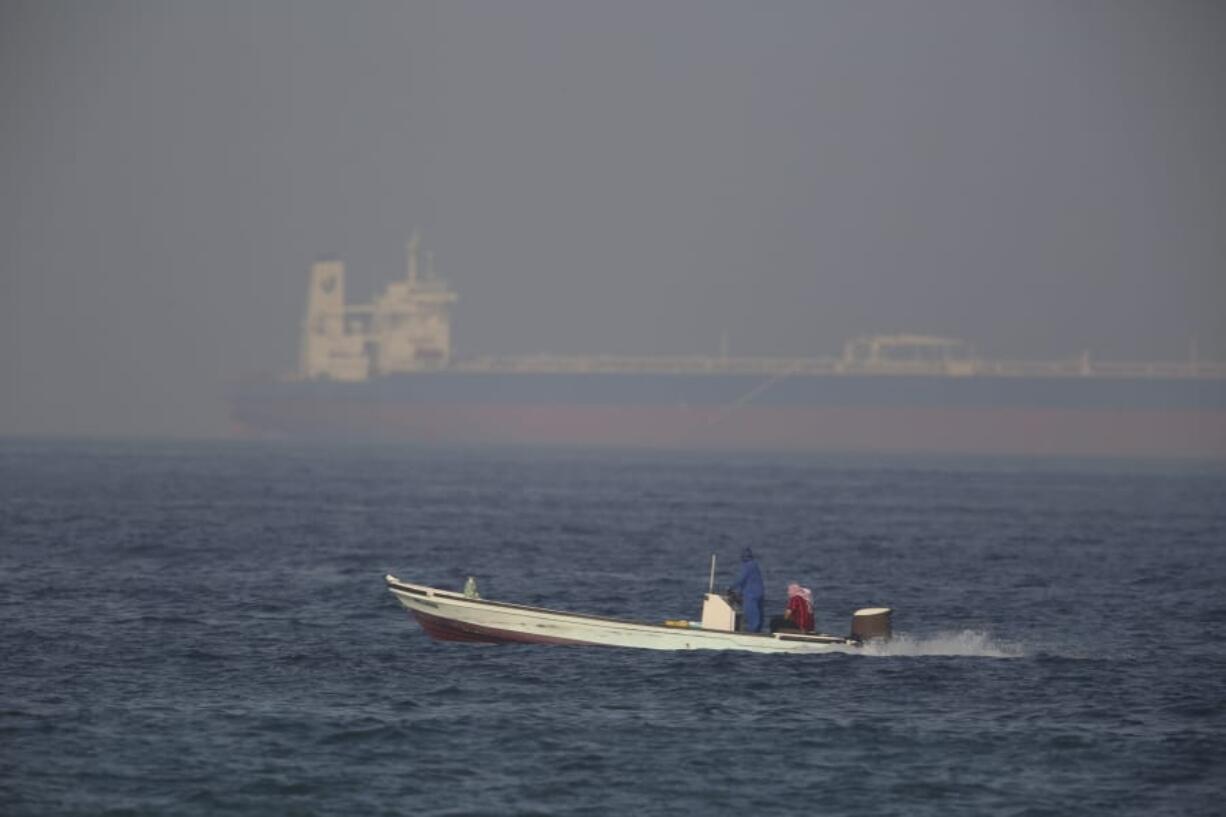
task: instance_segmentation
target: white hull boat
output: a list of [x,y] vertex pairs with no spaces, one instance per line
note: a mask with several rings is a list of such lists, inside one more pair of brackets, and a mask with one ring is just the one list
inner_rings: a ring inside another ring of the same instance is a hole
[[406,582],[387,574],[387,587],[402,605],[413,614],[424,631],[434,640],[485,643],[526,643],[572,645],[592,645],[655,650],[732,650],[771,653],[803,653],[844,652],[860,647],[868,639],[890,637],[890,608],[865,608],[854,613],[851,636],[797,632],[753,633],[736,631],[737,613],[724,597],[710,592],[705,595],[702,622],[675,620],[658,623],[636,622],[601,616],[565,612],[480,598],[473,593],[457,592]]

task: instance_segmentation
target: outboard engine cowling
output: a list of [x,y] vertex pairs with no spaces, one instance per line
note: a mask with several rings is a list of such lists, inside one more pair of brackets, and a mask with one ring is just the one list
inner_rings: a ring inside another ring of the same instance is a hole
[[874,639],[889,639],[892,635],[892,626],[891,621],[892,609],[883,607],[857,609],[853,614],[851,637],[863,641]]

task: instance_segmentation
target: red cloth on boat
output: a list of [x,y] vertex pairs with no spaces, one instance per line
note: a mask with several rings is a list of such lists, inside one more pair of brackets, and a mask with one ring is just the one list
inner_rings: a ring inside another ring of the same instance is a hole
[[811,604],[801,594],[790,596],[787,607],[787,616],[790,624],[804,632],[811,632],[814,628],[814,618]]

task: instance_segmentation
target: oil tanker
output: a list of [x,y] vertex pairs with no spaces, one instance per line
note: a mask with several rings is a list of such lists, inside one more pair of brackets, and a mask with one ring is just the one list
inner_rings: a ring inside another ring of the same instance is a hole
[[264,437],[398,441],[426,444],[527,444],[723,450],[850,451],[1226,458],[1226,364],[1196,358],[1163,362],[1099,361],[1086,352],[1061,361],[986,360],[960,340],[911,334],[875,335],[850,340],[838,355],[786,358],[714,356],[486,356],[456,359],[451,352],[451,310],[458,296],[433,270],[432,258],[419,274],[417,236],[409,244],[407,272],[368,304],[346,303],[344,263],[327,259],[312,265],[297,371],[277,378],[250,379],[232,388],[232,416],[239,433]]

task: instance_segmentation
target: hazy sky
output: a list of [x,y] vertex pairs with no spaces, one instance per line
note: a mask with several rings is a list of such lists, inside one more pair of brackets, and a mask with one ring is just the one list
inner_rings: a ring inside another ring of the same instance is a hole
[[9,2],[0,5],[0,433],[224,434],[228,427],[224,388],[230,379],[293,368],[309,264],[317,255],[339,255],[349,268],[351,298],[364,300],[404,269],[404,242],[415,225],[459,295],[453,333],[458,353],[716,353],[725,332],[733,354],[829,354],[855,334],[908,330],[964,337],[989,357],[1065,357],[1087,348],[1106,358],[1184,358],[1194,337],[1203,357],[1226,356],[1226,2],[987,2],[454,2],[427,3]]

